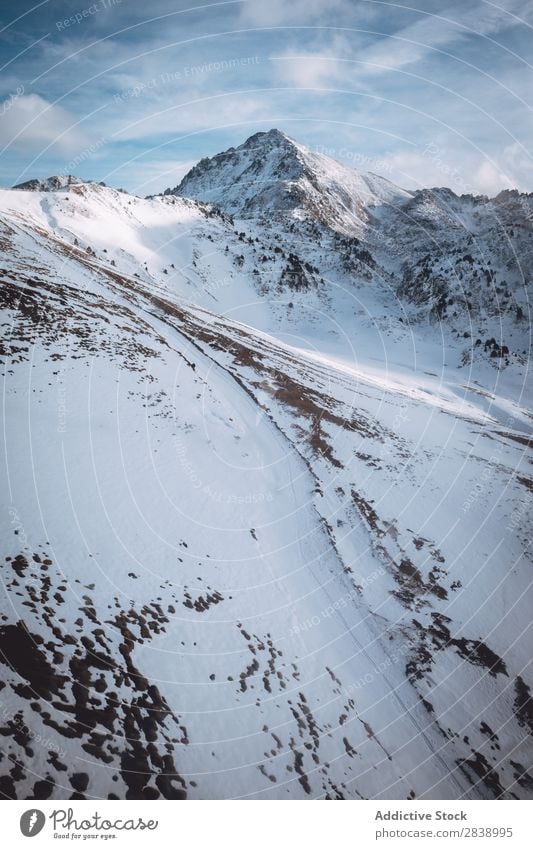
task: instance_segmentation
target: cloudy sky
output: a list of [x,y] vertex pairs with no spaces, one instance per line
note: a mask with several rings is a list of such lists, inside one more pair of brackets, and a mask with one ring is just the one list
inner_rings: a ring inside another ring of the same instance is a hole
[[242,143],[251,133],[277,127],[305,144],[363,170],[375,171],[408,188],[447,185],[457,192],[495,193],[510,186],[533,192],[533,0],[407,0],[403,3],[378,0],[225,0],[215,3],[186,0],[16,0],[0,0],[0,185],[10,185],[32,177],[70,172],[143,194],[173,186],[197,159]]

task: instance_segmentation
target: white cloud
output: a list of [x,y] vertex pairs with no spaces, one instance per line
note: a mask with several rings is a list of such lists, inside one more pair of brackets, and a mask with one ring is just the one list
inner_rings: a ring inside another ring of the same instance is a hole
[[0,144],[7,147],[13,145],[38,152],[51,145],[55,151],[64,154],[72,154],[81,149],[89,143],[89,139],[83,131],[75,126],[75,120],[61,107],[51,104],[37,94],[27,94],[16,98],[11,102],[6,102],[0,124]]
[[334,59],[318,56],[311,53],[307,54],[294,54],[289,50],[288,52],[272,58],[278,67],[277,72],[278,78],[290,85],[308,88],[320,88],[330,85],[340,77],[341,73],[338,62]]
[[174,97],[170,101],[172,105],[159,109],[146,109],[139,120],[139,107],[134,104],[129,106],[129,111],[121,117],[121,127],[113,134],[118,141],[154,138],[164,135],[167,140],[170,133],[180,136],[197,131],[220,129],[242,125],[244,133],[256,131],[258,122],[263,123],[270,121],[269,115],[275,116],[276,112],[271,95],[267,90],[264,94],[248,95],[237,92],[217,96],[194,98],[190,101],[176,102]]
[[190,169],[196,164],[197,160],[193,159],[189,160],[162,159],[146,160],[142,158],[134,161],[126,161],[107,175],[102,178],[113,185],[119,185],[123,183],[132,191],[140,195],[155,194],[176,186]]
[[531,191],[533,186],[533,158],[531,154],[527,152],[522,145],[517,142],[505,147],[502,156],[506,172],[510,174],[513,185],[524,191]]
[[495,164],[486,160],[485,159],[474,171],[472,175],[472,180],[482,194],[486,194],[490,196],[494,196],[504,189],[516,188],[513,184],[512,178]]
[[505,166],[488,159],[482,159],[474,152],[467,154],[442,150],[436,144],[430,143],[421,151],[407,151],[389,154],[383,158],[387,171],[382,173],[394,182],[408,189],[417,189],[425,187],[448,187],[457,194],[482,194],[494,196],[504,189],[520,187],[519,182]]
[[343,35],[334,34],[326,40],[322,39],[304,50],[300,47],[290,47],[278,54],[271,56],[276,77],[287,84],[305,88],[315,88],[340,86],[345,87],[349,79],[353,66],[351,62],[345,60],[353,57],[353,42],[349,43]]

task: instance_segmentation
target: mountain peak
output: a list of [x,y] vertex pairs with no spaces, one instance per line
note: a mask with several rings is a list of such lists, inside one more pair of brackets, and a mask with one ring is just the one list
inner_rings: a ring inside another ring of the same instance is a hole
[[289,138],[286,134],[275,128],[273,128],[267,131],[261,131],[254,134],[247,139],[240,147],[245,148],[252,146],[259,143],[266,143],[274,145],[294,145],[293,140]]
[[276,128],[263,132],[255,133],[239,146],[202,160],[187,173],[178,186],[164,192],[214,204],[229,214],[239,216],[269,218],[273,216],[307,218],[343,232],[358,230],[368,221],[367,207],[403,200],[412,196],[378,176],[359,172],[320,153],[316,153],[295,141]]

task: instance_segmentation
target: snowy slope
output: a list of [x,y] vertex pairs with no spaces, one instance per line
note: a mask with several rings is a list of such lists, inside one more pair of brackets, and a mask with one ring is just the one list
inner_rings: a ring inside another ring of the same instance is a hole
[[[508,365],[455,334],[449,323],[430,324],[398,299],[387,272],[368,266],[367,247],[326,226],[318,212],[288,228],[252,215],[234,220],[207,203],[173,196],[143,200],[90,182],[47,191],[3,191],[0,196],[4,401],[3,613],[0,629],[2,752],[0,790],[8,798],[519,798],[531,796],[531,581],[530,577],[531,407],[525,388],[529,360],[511,352]],[[391,225],[396,194],[371,212]],[[514,217],[514,197],[499,199]],[[473,355],[461,366],[465,346]]]

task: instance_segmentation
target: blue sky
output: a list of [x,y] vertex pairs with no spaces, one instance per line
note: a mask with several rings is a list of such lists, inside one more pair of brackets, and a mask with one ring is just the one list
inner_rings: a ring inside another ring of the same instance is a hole
[[9,185],[31,177],[70,172],[143,194],[173,186],[196,160],[242,142],[255,131],[277,127],[310,147],[364,170],[375,171],[408,188],[447,185],[457,192],[495,193],[510,186],[533,192],[533,48],[533,0],[483,0],[398,3],[379,0],[232,0],[216,3],[170,0],[48,0],[38,2],[0,0],[0,185]]

